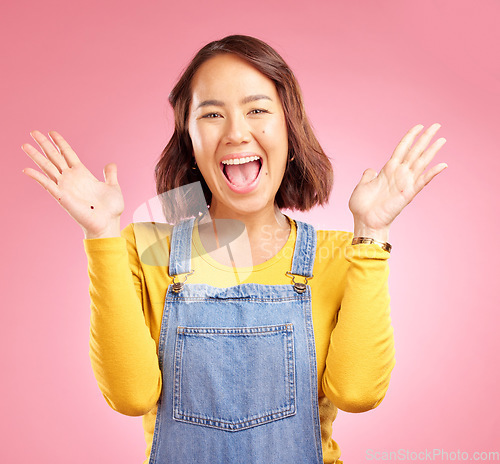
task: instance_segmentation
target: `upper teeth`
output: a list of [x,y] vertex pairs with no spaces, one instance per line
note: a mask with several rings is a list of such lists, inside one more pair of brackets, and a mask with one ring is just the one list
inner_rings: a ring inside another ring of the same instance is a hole
[[233,159],[223,160],[222,163],[228,165],[240,164],[244,164],[253,161],[259,160],[261,158],[258,156],[252,156],[248,157],[238,158]]

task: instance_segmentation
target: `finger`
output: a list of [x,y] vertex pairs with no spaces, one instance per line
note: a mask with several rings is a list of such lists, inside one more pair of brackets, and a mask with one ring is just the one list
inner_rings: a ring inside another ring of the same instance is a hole
[[374,179],[378,176],[378,173],[373,169],[370,168],[365,170],[359,183],[362,184],[371,182]]
[[56,199],[60,201],[60,193],[57,185],[47,177],[41,173],[34,169],[30,168],[26,168],[22,170],[25,174],[32,178],[36,181]]
[[399,163],[401,162],[406,155],[410,149],[418,133],[420,133],[424,126],[420,124],[410,129],[401,140],[394,151],[390,159]]
[[434,157],[439,150],[443,147],[446,142],[446,138],[440,138],[434,142],[434,143],[415,160],[411,168],[417,179],[427,167]]
[[433,167],[422,176],[418,179],[416,186],[416,191],[417,193],[421,190],[428,184],[429,184],[432,179],[448,167],[449,166],[445,163],[441,163]]
[[46,136],[39,131],[35,130],[29,133],[40,147],[46,156],[57,168],[60,173],[62,173],[63,169],[67,169],[68,165],[66,161],[62,155]]
[[59,148],[60,152],[66,160],[68,166],[71,167],[81,162],[75,152],[68,143],[58,132],[54,131],[49,131],[49,135],[55,145]]
[[403,160],[405,162],[407,162],[410,168],[413,168],[413,164],[427,147],[432,139],[442,125],[435,123],[426,130],[421,136],[415,144],[409,151]]
[[107,165],[106,165],[104,169],[104,176],[106,184],[111,185],[109,186],[118,185],[117,172],[117,167],[115,163],[111,163]]
[[61,174],[57,168],[52,162],[40,153],[32,146],[29,144],[23,144],[21,147],[22,149],[53,182],[57,183],[59,178],[60,178]]

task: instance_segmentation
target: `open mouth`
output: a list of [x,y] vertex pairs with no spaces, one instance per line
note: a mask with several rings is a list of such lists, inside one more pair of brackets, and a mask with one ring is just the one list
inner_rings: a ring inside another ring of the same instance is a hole
[[242,193],[253,188],[258,180],[262,165],[262,159],[256,155],[251,156],[224,160],[221,163],[221,169],[229,184],[233,189]]

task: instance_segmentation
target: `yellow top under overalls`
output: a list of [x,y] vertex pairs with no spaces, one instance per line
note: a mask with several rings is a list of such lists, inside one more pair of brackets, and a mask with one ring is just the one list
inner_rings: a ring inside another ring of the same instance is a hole
[[[324,463],[339,463],[340,449],[332,437],[332,423],[339,409],[350,412],[362,412],[375,408],[382,400],[387,390],[394,362],[394,344],[390,316],[388,284],[388,253],[375,244],[350,245],[353,233],[340,231],[317,231],[317,244],[313,278],[309,280],[312,296],[312,308],[317,362],[319,401]],[[142,415],[147,447],[145,456],[149,457],[156,417],[156,405],[161,391],[162,381],[158,361],[157,350],[166,290],[172,281],[168,274],[168,252],[171,227],[165,224],[135,223],[123,228],[122,237],[83,240],[89,264],[91,308],[90,356],[95,377],[106,400],[113,409],[127,415]],[[190,283],[204,283],[203,276],[209,275],[212,286],[227,287],[241,283],[274,284],[291,284],[291,278],[285,274],[290,269],[296,235],[295,223],[291,220],[292,228],[288,241],[276,256],[262,264],[249,268],[234,269],[217,263],[203,249],[196,228],[193,234],[193,263],[197,270],[189,279]]]

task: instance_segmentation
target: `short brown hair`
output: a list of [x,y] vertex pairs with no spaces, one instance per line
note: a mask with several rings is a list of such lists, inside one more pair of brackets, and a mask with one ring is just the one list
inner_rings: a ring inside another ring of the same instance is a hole
[[211,192],[198,170],[192,170],[192,145],[188,130],[189,110],[192,96],[191,85],[195,73],[204,62],[220,54],[233,54],[243,59],[275,83],[283,107],[288,131],[288,159],[283,179],[275,198],[278,208],[305,211],[315,206],[326,204],[333,184],[333,170],[331,165],[314,134],[305,112],[300,88],[294,74],[279,54],[265,42],[253,37],[242,35],[233,35],[208,43],[195,56],[182,75],[169,96],[169,101],[174,110],[175,126],[174,133],[163,151],[155,169],[156,190],[158,195],[181,186],[200,181],[208,204],[211,204]]

